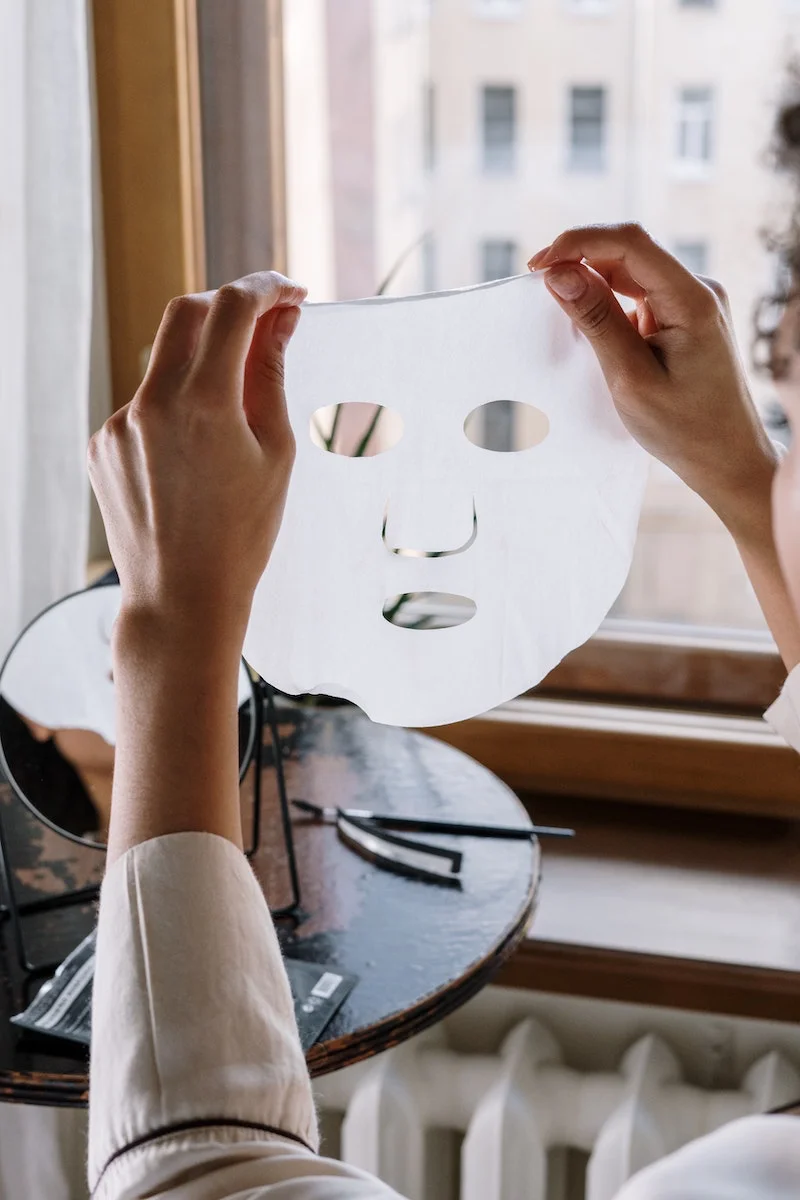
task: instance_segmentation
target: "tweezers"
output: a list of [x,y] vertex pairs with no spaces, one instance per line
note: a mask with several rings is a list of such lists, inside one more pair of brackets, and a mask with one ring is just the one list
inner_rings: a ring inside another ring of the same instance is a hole
[[561,838],[574,836],[575,830],[566,828],[533,825],[522,827],[467,823],[455,821],[377,814],[367,810],[328,807],[324,807],[307,800],[294,799],[291,804],[319,820],[334,822],[343,818],[352,821],[368,822],[373,829],[421,833],[432,833],[516,840],[530,840],[534,837],[552,836]]

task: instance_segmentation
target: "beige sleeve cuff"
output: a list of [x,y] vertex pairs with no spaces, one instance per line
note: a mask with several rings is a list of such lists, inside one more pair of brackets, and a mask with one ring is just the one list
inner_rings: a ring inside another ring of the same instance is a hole
[[223,838],[201,832],[163,836],[131,849],[108,870],[101,895],[92,1019],[89,1157],[89,1181],[92,1188],[107,1164],[133,1142],[183,1123],[240,1123],[300,1140],[316,1150],[318,1136],[309,1078],[298,1036],[290,990],[268,906],[243,854]]
[[774,730],[784,738],[790,747],[800,752],[800,665],[797,665],[790,673],[778,698],[765,713],[765,718]]

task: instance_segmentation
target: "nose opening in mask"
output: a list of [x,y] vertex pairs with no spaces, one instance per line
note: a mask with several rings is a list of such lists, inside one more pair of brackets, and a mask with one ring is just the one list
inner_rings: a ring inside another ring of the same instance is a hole
[[411,546],[401,546],[392,544],[387,534],[389,515],[389,505],[385,509],[381,535],[384,544],[391,554],[403,557],[428,558],[437,558],[448,557],[461,554],[471,548],[477,538],[478,528],[478,523],[476,507],[473,499],[472,510],[472,529],[467,539],[459,545],[434,549],[423,549]]
[[466,597],[454,594],[438,592],[411,592],[396,595],[387,599],[383,608],[383,619],[397,627],[412,630],[429,630],[446,629],[464,625],[474,617],[478,607],[474,601]]

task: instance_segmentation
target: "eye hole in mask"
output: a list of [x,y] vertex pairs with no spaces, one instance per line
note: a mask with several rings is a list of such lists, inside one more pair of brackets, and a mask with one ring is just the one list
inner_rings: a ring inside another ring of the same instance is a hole
[[398,627],[413,630],[429,630],[450,628],[465,624],[476,614],[476,603],[465,596],[436,592],[414,592],[400,594],[387,599],[383,607],[383,615],[385,620]]
[[363,402],[354,401],[346,403],[326,406],[315,411],[310,420],[309,432],[311,440],[319,449],[350,458],[373,457],[392,449],[400,440],[403,434],[403,422],[399,414],[384,406]]
[[527,450],[542,443],[549,434],[549,419],[543,411],[528,403],[508,400],[497,400],[480,405],[471,411],[464,422],[464,432],[469,441],[480,448],[494,452],[518,452]]

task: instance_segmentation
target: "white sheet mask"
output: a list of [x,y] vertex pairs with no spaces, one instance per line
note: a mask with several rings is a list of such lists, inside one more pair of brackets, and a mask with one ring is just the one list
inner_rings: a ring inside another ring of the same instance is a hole
[[[431,726],[472,717],[527,690],[596,630],[621,590],[629,571],[647,468],[647,457],[623,429],[591,348],[547,292],[541,277],[529,275],[468,290],[408,298],[307,305],[287,354],[285,391],[298,449],[281,532],[255,598],[244,654],[262,676],[287,693],[320,692],[354,700],[375,722]],[[372,457],[355,458],[326,451],[311,440],[310,423],[318,409],[355,402],[381,404],[392,411],[390,447]],[[449,628],[402,628],[383,617],[391,598],[408,593],[434,593],[465,598],[475,608],[470,620]],[[474,443],[475,409],[502,400],[523,405],[534,445],[505,454]]]

